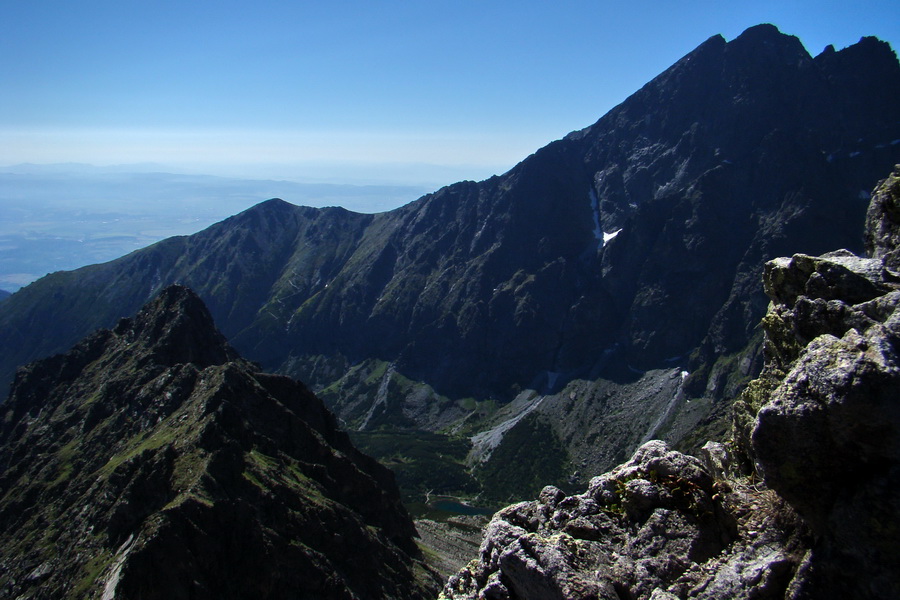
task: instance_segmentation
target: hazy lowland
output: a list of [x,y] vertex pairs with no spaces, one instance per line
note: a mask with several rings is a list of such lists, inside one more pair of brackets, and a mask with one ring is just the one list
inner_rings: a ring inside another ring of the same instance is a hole
[[167,237],[191,234],[268,198],[282,197],[298,204],[320,207],[338,205],[357,212],[372,213],[387,210],[414,200],[432,188],[413,185],[358,185],[236,178],[164,172],[149,167],[133,166],[102,168],[74,165],[21,165],[0,168],[0,290],[14,291],[48,273],[108,261]]

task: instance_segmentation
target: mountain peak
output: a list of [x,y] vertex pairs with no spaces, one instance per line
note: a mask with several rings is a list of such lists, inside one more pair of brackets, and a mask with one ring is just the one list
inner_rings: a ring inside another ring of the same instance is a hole
[[237,354],[227,343],[224,337],[217,329],[205,304],[191,289],[183,285],[174,284],[165,288],[133,318],[122,319],[113,331],[127,340],[129,344],[135,343],[149,352],[162,364],[171,365],[182,363],[193,363],[202,367],[224,363],[237,358]]
[[284,209],[290,207],[295,206],[280,198],[272,198],[256,204],[256,207],[260,208],[264,208],[269,210],[274,209]]
[[[517,433],[537,438],[545,419],[566,449],[591,448],[588,465],[578,477],[600,472],[657,429],[680,437],[705,410],[727,412],[726,401],[762,365],[756,324],[769,303],[757,285],[765,261],[780,254],[821,254],[834,246],[858,249],[868,191],[885,170],[900,160],[897,61],[877,62],[851,48],[813,61],[796,39],[764,24],[729,42],[716,35],[631,96],[588,129],[543,148],[505,174],[486,181],[454,184],[397,210],[375,216],[301,207],[272,199],[195,235],[161,243],[105,265],[48,276],[0,304],[0,375],[37,356],[68,347],[86,331],[136,311],[148,296],[147,287],[180,281],[197,290],[234,346],[269,369],[299,375],[328,393],[348,426],[375,429],[382,426],[451,431],[449,423],[493,429],[495,416],[480,409],[550,393],[561,400],[543,402],[532,420],[522,420]],[[641,416],[617,437],[606,435],[611,419],[631,419],[631,406]],[[626,409],[604,400],[608,397],[635,398]],[[686,402],[693,397],[712,398],[700,408]],[[501,445],[490,461],[500,465],[505,451]],[[565,482],[563,460],[553,474]],[[169,365],[187,359],[173,352]],[[643,392],[662,389],[651,401]],[[579,381],[600,382],[588,390]]]
[[289,214],[300,209],[310,207],[303,207],[292,204],[280,198],[273,198],[257,203],[246,210],[241,214],[257,214],[274,215]]
[[738,38],[753,39],[774,39],[782,37],[790,37],[780,31],[774,24],[768,23],[763,23],[749,27],[742,32]]
[[774,24],[761,24],[749,28],[745,30],[729,44],[731,47],[746,49],[753,52],[775,51],[779,55],[795,55],[801,58],[810,59],[809,54],[798,37],[781,32]]
[[131,319],[123,319],[115,329],[94,333],[65,354],[36,362],[20,370],[14,390],[0,412],[0,586],[12,596],[68,598],[241,598],[263,596],[274,599],[295,598],[298,593],[318,598],[425,598],[431,591],[413,537],[415,531],[389,471],[355,449],[324,405],[301,382],[259,372],[226,345],[197,294],[182,285],[168,286]]

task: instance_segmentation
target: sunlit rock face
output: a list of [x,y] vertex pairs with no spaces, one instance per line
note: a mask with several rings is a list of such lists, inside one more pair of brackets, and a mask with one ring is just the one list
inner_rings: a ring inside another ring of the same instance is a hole
[[900,355],[900,280],[897,273],[897,207],[900,202],[900,167],[876,188],[867,216],[866,241],[871,258],[860,258],[843,251],[814,259],[801,256],[768,264],[767,285],[777,292],[779,287],[790,287],[792,294],[773,294],[773,304],[765,323],[771,351],[760,385],[769,391],[752,424],[751,442],[754,458],[767,484],[789,501],[817,535],[810,559],[815,567],[815,593],[869,598],[890,597],[900,593],[900,576],[894,566],[900,561],[900,539],[896,534],[896,516],[900,510]]
[[554,487],[545,487],[537,501],[520,503],[498,512],[487,528],[478,559],[448,580],[441,597],[447,599],[505,598],[569,600],[597,598],[615,600],[626,598],[669,600],[676,598],[782,598],[794,579],[804,553],[796,551],[806,538],[804,527],[789,507],[772,493],[724,479],[727,473],[716,468],[730,465],[727,449],[719,443],[707,447],[707,463],[672,450],[659,440],[642,445],[629,461],[594,479],[585,493],[569,496]]

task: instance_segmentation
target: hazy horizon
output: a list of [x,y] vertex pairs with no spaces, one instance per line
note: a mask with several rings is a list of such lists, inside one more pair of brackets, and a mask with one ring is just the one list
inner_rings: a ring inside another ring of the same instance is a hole
[[128,165],[109,168],[66,164],[49,166],[31,165],[0,169],[0,289],[13,292],[48,273],[109,261],[168,237],[192,234],[269,198],[278,197],[294,204],[318,207],[337,206],[364,213],[383,212],[410,202],[433,190],[425,186],[380,184],[358,185],[241,178],[165,172],[145,166],[147,170],[130,170]]
[[317,168],[329,177],[371,181],[380,170],[390,173],[390,183],[452,183],[451,177],[478,179],[507,170],[541,146],[589,125],[707,38],[720,34],[730,41],[748,27],[767,22],[798,38],[814,56],[830,44],[841,49],[868,35],[893,43],[900,41],[900,22],[893,2],[773,1],[727,5],[708,1],[671,4],[574,0],[558,4],[500,1],[385,5],[354,1],[328,5],[268,0],[251,4],[236,1],[183,3],[167,0],[152,3],[48,0],[40,3],[7,3],[0,7],[0,54],[3,58],[4,92],[0,97],[0,164],[77,162],[100,165],[158,163],[183,171],[238,177],[315,177]]

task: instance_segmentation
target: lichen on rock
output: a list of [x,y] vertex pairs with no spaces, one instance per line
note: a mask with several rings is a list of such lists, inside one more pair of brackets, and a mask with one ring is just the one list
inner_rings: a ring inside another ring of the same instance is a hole
[[[749,598],[770,588],[785,589],[802,557],[791,549],[801,529],[789,510],[759,510],[771,504],[764,493],[751,487],[736,487],[715,478],[699,459],[672,450],[663,442],[655,440],[642,445],[628,462],[592,480],[585,493],[569,496],[548,485],[536,501],[516,504],[499,511],[487,527],[479,558],[448,581],[441,596],[446,599],[477,598],[717,598],[722,597]],[[711,449],[723,471],[731,471],[726,451]]]

